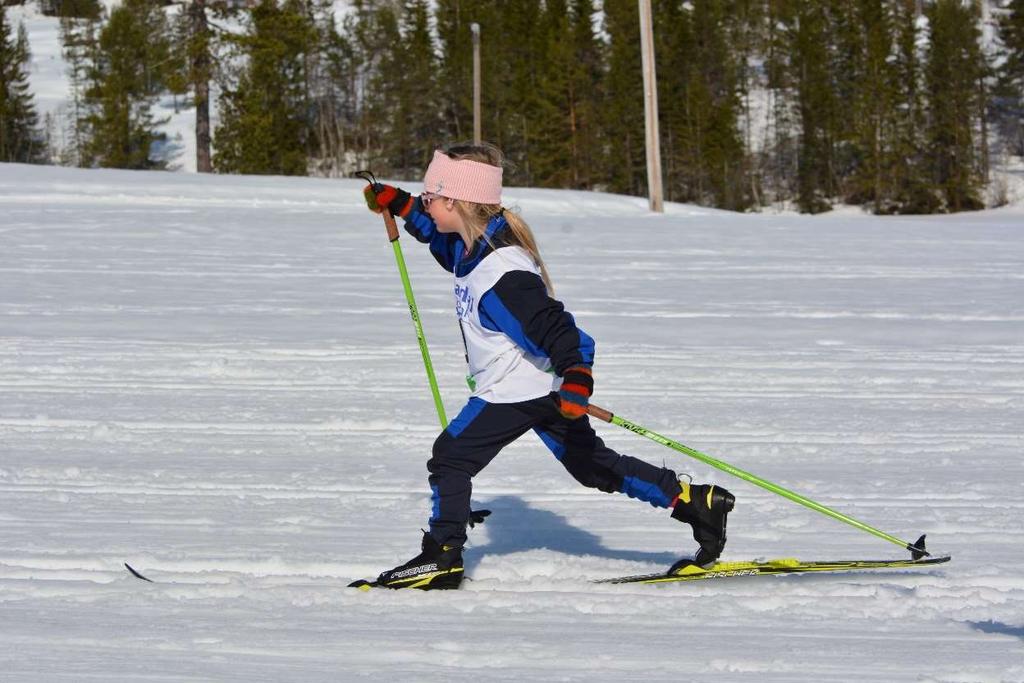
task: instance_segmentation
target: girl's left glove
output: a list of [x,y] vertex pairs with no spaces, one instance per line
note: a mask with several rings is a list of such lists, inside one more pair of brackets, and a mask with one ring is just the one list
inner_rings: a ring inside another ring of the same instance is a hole
[[409,193],[399,188],[389,185],[379,183],[375,184],[368,184],[364,189],[363,193],[369,209],[380,214],[384,209],[388,209],[393,216],[405,217],[409,212],[413,203],[413,199]]
[[562,374],[563,380],[558,396],[558,409],[563,416],[569,419],[578,419],[586,414],[589,403],[589,399],[593,391],[593,381],[591,368],[584,365],[577,365],[569,368]]

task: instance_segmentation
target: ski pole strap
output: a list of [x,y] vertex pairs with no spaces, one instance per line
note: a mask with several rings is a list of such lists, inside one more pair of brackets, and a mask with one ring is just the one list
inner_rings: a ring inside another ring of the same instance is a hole
[[619,426],[700,461],[715,468],[761,487],[776,494],[902,547],[914,554],[931,555],[923,549],[923,542],[918,546],[907,542],[778,485],[653,432],[642,426],[619,417],[607,410],[591,404],[588,408],[588,414],[597,419]]

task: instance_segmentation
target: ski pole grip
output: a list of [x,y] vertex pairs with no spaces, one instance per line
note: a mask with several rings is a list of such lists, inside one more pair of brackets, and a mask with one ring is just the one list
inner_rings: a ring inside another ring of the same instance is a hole
[[589,404],[587,410],[588,414],[596,419],[606,422],[611,423],[613,418],[613,413],[609,411],[592,404]]
[[396,242],[399,238],[399,233],[396,222],[390,211],[385,208],[382,213],[384,220],[388,237],[390,242]]

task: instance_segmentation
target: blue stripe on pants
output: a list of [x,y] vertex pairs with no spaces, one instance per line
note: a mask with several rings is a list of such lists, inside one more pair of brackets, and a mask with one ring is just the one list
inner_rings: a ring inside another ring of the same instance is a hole
[[561,462],[566,451],[565,446],[561,443],[551,434],[539,428],[535,428],[534,432],[539,436],[542,441],[554,455],[559,462]]
[[446,430],[452,437],[458,438],[472,422],[487,406],[487,402],[477,397],[472,397],[452,422],[448,426]]

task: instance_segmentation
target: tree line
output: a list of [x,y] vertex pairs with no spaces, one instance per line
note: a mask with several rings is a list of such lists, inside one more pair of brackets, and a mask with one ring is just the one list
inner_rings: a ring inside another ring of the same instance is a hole
[[[62,146],[54,145],[53,123],[37,120],[25,76],[29,50],[22,28],[15,34],[0,8],[0,160],[143,169],[165,167],[167,145],[154,104],[169,93],[197,111],[197,167],[204,172],[333,176],[370,166],[379,176],[418,181],[436,146],[472,136],[472,22],[481,25],[483,135],[508,155],[507,184],[647,194],[638,5],[634,0],[354,0],[340,15],[329,0],[182,0],[168,6],[153,0],[125,0],[107,15],[95,0],[45,0],[44,10],[60,15],[71,89]],[[828,210],[836,201],[862,205],[877,213],[925,213],[981,209],[993,150],[1024,156],[1024,0],[1003,0],[997,14],[997,50],[983,50],[980,3],[960,0],[652,0],[665,199],[741,211],[786,201],[809,213]]]

